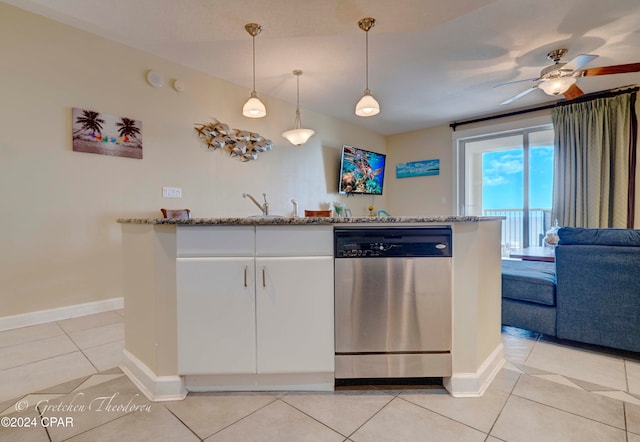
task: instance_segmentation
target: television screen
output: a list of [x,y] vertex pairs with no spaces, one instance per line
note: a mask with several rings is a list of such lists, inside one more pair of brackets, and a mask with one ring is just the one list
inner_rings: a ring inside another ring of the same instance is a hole
[[343,194],[361,194],[382,195],[386,155],[352,147],[345,144],[342,149],[340,172],[339,192]]

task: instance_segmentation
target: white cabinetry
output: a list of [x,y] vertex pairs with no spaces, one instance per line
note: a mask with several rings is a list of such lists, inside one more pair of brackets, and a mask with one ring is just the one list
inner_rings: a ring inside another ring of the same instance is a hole
[[[178,349],[179,373],[184,374],[202,374],[255,373],[255,293],[253,281],[254,258],[234,257],[199,257],[197,258],[178,258],[177,266],[178,304]],[[243,284],[247,277],[247,285]]]
[[323,373],[334,372],[333,280],[332,226],[297,226],[191,226],[178,230],[177,276],[178,332],[178,368],[181,375]]
[[[257,277],[256,301],[258,346],[257,351],[257,373],[321,372],[334,372],[333,287],[333,257],[265,257],[256,259]],[[261,280],[263,270],[265,278],[264,287]]]

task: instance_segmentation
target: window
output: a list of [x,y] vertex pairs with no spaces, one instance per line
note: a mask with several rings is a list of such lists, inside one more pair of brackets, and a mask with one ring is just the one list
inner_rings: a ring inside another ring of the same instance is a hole
[[542,240],[551,223],[553,164],[553,149],[554,135],[552,127],[546,126],[512,131],[498,134],[458,139],[459,177],[458,189],[461,214],[481,216],[506,216],[502,229],[502,240],[503,250],[542,245]]

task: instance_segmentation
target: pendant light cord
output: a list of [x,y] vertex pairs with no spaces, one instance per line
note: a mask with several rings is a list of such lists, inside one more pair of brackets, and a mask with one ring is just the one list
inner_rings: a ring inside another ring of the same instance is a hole
[[253,91],[255,94],[255,80],[256,76],[255,69],[255,36],[252,36],[252,40],[253,60]]
[[365,32],[366,36],[366,40],[365,38],[366,44],[366,86],[366,90],[369,90],[368,85],[368,31]]
[[295,129],[299,129],[302,127],[301,122],[300,112],[299,105],[299,80],[301,73],[301,72],[298,74],[296,74],[297,86],[297,92],[296,111],[296,115],[294,127]]

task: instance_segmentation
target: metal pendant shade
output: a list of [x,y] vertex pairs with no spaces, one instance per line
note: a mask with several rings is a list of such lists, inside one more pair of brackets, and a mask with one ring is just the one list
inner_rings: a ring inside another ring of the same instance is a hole
[[243,116],[251,118],[261,118],[266,116],[266,107],[257,96],[255,88],[255,38],[262,30],[262,26],[256,23],[250,23],[245,25],[245,30],[252,36],[253,58],[253,88],[250,97],[244,105],[243,108]]
[[362,117],[367,117],[377,115],[380,111],[380,106],[376,99],[371,94],[368,83],[368,31],[375,26],[375,18],[367,17],[362,19],[358,22],[359,28],[365,31],[366,39],[366,85],[363,96],[356,105],[355,110],[355,114]]
[[315,131],[311,129],[306,129],[302,128],[301,120],[300,116],[299,99],[299,79],[303,72],[300,70],[294,70],[293,73],[296,77],[297,83],[297,91],[296,114],[295,120],[294,129],[286,131],[282,134],[289,142],[298,147],[299,147],[306,143],[311,136],[315,134]]

